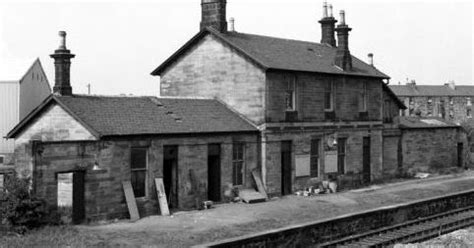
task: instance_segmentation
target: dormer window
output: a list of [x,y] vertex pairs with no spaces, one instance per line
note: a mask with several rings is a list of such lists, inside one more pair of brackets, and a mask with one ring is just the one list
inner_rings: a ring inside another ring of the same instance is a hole
[[293,76],[290,76],[286,77],[286,85],[287,89],[286,90],[285,97],[286,111],[296,111],[296,78]]

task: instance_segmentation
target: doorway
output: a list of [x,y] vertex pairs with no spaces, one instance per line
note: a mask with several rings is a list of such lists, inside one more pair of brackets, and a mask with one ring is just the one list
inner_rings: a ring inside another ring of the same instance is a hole
[[164,185],[168,203],[170,209],[174,208],[178,208],[178,146],[172,145],[174,146],[164,146],[163,174],[163,181]]
[[457,160],[458,164],[458,167],[462,167],[463,165],[463,143],[458,143],[457,146],[457,150],[458,162]]
[[366,184],[370,183],[371,179],[371,175],[370,158],[370,137],[363,137],[363,172],[362,170],[363,176],[363,183]]
[[221,157],[220,152],[221,154],[220,144],[209,144],[208,147],[208,199],[212,201],[219,202],[221,199]]
[[282,141],[281,144],[281,194],[283,195],[287,195],[292,193],[291,171],[291,165],[292,141]]
[[85,178],[85,171],[74,171],[76,172],[58,173],[57,176],[57,200],[58,212],[60,215],[62,221],[66,223],[79,224],[83,222],[85,218],[85,188],[84,184]]

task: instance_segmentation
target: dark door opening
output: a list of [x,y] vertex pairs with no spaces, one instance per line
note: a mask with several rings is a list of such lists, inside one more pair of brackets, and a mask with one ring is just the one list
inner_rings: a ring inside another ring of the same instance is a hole
[[178,208],[178,146],[164,146],[164,150],[163,173],[163,181],[167,198],[168,204],[170,209],[174,208]]
[[85,172],[83,171],[75,171],[77,172],[73,172],[73,189],[72,210],[73,214],[72,219],[73,224],[79,224],[83,222],[85,218]]
[[219,202],[221,199],[221,167],[220,144],[209,144],[208,147],[208,200]]
[[463,165],[463,143],[458,143],[457,146],[458,163],[458,167],[462,167]]
[[370,137],[363,137],[363,183],[366,184],[370,183],[371,179],[370,157]]
[[292,141],[282,141],[281,144],[281,191],[282,195],[287,195],[292,193],[291,166]]

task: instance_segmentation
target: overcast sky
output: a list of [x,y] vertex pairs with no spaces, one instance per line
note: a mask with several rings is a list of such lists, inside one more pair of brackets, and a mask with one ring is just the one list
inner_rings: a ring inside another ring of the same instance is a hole
[[[87,84],[92,84],[92,94],[110,95],[114,94],[159,95],[159,78],[150,76],[150,72],[199,31],[200,13],[200,0],[108,1],[26,1],[20,0],[10,1],[0,0],[0,62],[10,59],[39,57],[46,71],[50,83],[54,84],[53,60],[49,56],[59,45],[58,30],[67,30],[67,47],[77,56],[72,61],[71,80],[74,93],[85,93]],[[374,53],[375,66],[391,77],[391,84],[405,83],[407,78],[416,80],[418,84],[443,84],[452,79],[458,84],[472,84],[473,62],[473,5],[471,1],[370,1],[334,0],[328,2],[333,4],[336,16],[341,9],[346,10],[346,22],[353,29],[350,34],[349,45],[352,54],[365,61],[368,53]],[[319,42],[321,36],[319,20],[322,15],[322,0],[227,0],[227,18],[234,17],[236,21],[236,31],[286,38]]]

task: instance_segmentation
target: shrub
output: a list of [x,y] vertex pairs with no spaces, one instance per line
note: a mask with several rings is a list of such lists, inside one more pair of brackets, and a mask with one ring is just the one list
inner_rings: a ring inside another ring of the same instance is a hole
[[23,233],[30,229],[36,228],[48,224],[54,224],[58,223],[57,219],[48,208],[47,203],[43,200],[32,195],[30,191],[30,180],[28,179],[19,178],[14,174],[6,177],[4,184],[4,192],[0,192],[2,195],[0,203],[0,221],[4,224],[11,226],[15,232]]

